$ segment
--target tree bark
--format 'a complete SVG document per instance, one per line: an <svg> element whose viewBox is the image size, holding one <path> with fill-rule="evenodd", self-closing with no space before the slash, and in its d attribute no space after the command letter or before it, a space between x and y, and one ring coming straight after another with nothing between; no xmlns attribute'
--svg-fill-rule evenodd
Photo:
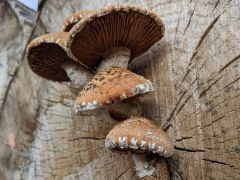
<svg viewBox="0 0 240 180"><path fill-rule="evenodd" d="M42 4L36 16L36 25L32 27L22 24L12 10L6 0L0 2L0 27L1 33L0 50L0 179L30 179L40 180L45 179L63 180L78 179L110 179L132 180L136 179L130 154L109 151L104 146L104 138L117 122L112 120L107 111L103 109L86 114L78 115L73 114L73 105L78 92L68 87L67 84L48 81L39 77L30 71L25 58L25 48L30 39L45 33L60 31L64 20L69 14L80 10L97 9L108 5L129 3L150 9L158 14L165 23L166 31L165 37L144 54L130 63L131 70L151 80L155 85L156 90L140 97L139 101L143 109L143 115L152 120L165 129L170 136L175 146L175 155L167 161L171 172L171 179L240 179L240 51L240 4L238 0L129 0L84 0L78 1L60 0L49 0ZM14 139L8 139L13 135Z"/></svg>

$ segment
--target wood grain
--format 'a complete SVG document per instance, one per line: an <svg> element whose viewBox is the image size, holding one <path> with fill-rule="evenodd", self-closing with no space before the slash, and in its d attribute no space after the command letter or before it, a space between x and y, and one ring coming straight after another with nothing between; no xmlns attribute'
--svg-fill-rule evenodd
<svg viewBox="0 0 240 180"><path fill-rule="evenodd" d="M175 145L175 155L168 162L172 179L240 179L240 39L240 2L236 0L182 0L103 0L99 1L91 0L72 1L66 0L51 0L45 2L33 30L32 38L44 33L60 31L63 21L69 14L80 10L95 9L108 5L125 3L132 4L148 8L157 13L165 23L166 31L165 37L147 52L131 63L130 67L134 72L144 76L152 81L155 85L156 90L137 99L142 106L144 115L166 129ZM111 180L118 179L124 180L136 179L131 158L131 155L108 151L104 146L104 139L106 135L117 121L112 121L108 113L103 110L75 116L72 110L74 100L78 92L71 89L65 84L55 83L41 79L30 71L24 58L24 49L20 49L21 55L17 72L10 78L14 78L7 84L7 92L4 91L4 102L1 106L0 123L0 135L1 139L0 148L0 179L66 179L107 179ZM7 144L7 134L12 131L16 134L16 150L10 150ZM13 22L18 24L11 12L6 11ZM15 44L17 38L12 38L10 43ZM24 39L29 40L26 34ZM22 44L26 45L26 40Z"/></svg>

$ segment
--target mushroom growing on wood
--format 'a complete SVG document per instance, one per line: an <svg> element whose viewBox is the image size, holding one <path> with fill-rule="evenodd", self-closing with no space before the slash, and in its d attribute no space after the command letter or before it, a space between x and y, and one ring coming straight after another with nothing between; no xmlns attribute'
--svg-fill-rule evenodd
<svg viewBox="0 0 240 180"><path fill-rule="evenodd" d="M158 169L153 165L157 162L151 161L147 161L147 156L141 153L150 153L157 154L162 157L169 157L173 155L174 151L173 145L168 135L162 129L157 127L154 123L149 120L142 117L132 117L116 125L109 133L106 138L105 142L105 146L110 149L130 151L134 153L133 158L135 165L135 169L139 177L145 179L162 179L161 176L166 174L168 178L168 172L165 171L160 173L160 169ZM164 164L165 160L162 160L163 166Z"/></svg>
<svg viewBox="0 0 240 180"><path fill-rule="evenodd" d="M148 92L153 90L153 86L151 82L143 77L132 72L128 70L120 68L112 68L108 70L98 73L84 88L80 93L75 102L75 106L74 108L76 113L80 111L96 109L97 108L112 103L113 101L125 99L131 97Z"/></svg>
<svg viewBox="0 0 240 180"><path fill-rule="evenodd" d="M150 47L164 36L164 26L161 20L157 16L157 15L150 11L132 6L113 6L102 9L83 18L73 26L70 32L70 38L68 45L70 51L76 60L87 65L88 67L97 68L98 73L102 72L107 73L111 68L115 67L127 69L128 63L136 57L147 51ZM82 100L80 105L79 103L79 99L83 99L83 97L78 97L76 103L75 107L85 106ZM145 93L154 89L150 88L145 90ZM88 110L88 108L84 107L81 110ZM86 93L80 93L80 96ZM89 105L85 103L87 107ZM96 102L95 104L100 102Z"/></svg>
<svg viewBox="0 0 240 180"><path fill-rule="evenodd" d="M76 23L80 21L83 17L87 16L93 13L95 13L95 11L93 10L88 10L84 11L80 11L73 14L72 14L64 20L63 31L65 32L69 32Z"/></svg>
<svg viewBox="0 0 240 180"><path fill-rule="evenodd" d="M85 68L79 64L72 60L75 58L70 55L66 46L69 34L70 33L64 32L59 32L57 33L53 33L44 35L39 37L35 39L28 45L27 50L27 57L29 65L33 72L34 72L40 76L49 80L61 82L64 81L71 81L73 87L77 88L81 88L88 80L92 78L92 73Z"/></svg>
<svg viewBox="0 0 240 180"><path fill-rule="evenodd" d="M159 17L154 13L148 10L139 8L132 6L112 6L100 10L87 16L82 18L79 22L74 25L70 32L71 35L68 44L69 48L77 60L91 67L98 67L98 71L101 71L110 67L118 67L127 68L129 62L146 51L154 44L164 36L164 31L165 31L163 23Z"/></svg>

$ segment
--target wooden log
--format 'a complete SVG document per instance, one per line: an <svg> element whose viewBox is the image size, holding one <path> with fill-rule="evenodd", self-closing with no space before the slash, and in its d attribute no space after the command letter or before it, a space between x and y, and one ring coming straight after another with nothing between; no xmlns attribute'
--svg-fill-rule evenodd
<svg viewBox="0 0 240 180"><path fill-rule="evenodd" d="M199 0L179 0L104 0L100 1L92 0L71 1L67 0L49 0L44 3L38 14L36 25L30 31L24 31L5 0L0 2L0 28L4 43L0 42L1 53L7 50L8 56L1 55L0 64L8 64L12 71L8 74L9 79L0 81L1 92L0 101L0 179L34 179L39 180L46 179L63 180L76 179L107 179L111 180L115 179L128 180L137 179L133 167L131 155L117 152L111 152L104 147L104 138L110 130L117 122L112 120L107 111L101 110L92 113L77 115L73 114L73 103L78 93L63 83L50 82L39 77L30 71L26 62L24 50L29 39L45 33L59 31L65 18L71 13L81 10L101 8L108 5L129 3L147 8L157 13L165 23L166 29L165 37L143 55L132 62L130 66L133 71L151 80L155 85L156 90L141 97L139 101L143 108L143 115L165 128L175 145L175 155L168 162L172 179L240 179L240 45L240 4L238 0ZM14 136L15 147L9 146L9 136L12 132ZM2 25L7 20L12 23ZM14 26L7 28L9 24Z"/></svg>

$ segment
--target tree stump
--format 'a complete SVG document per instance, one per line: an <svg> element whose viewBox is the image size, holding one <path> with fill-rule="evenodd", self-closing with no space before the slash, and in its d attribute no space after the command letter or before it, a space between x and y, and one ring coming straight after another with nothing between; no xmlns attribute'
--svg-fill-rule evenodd
<svg viewBox="0 0 240 180"><path fill-rule="evenodd" d="M240 179L240 4L239 0L141 0L103 0L99 1L93 0L70 1L66 0L48 0L43 2L37 15L35 27L27 28L20 24L6 0L0 2L1 39L0 44L1 52L0 71L0 179L30 179L41 180L46 179L63 180L78 179L111 180L116 179L127 180L138 179L135 175L131 155L123 153L112 152L104 147L104 138L117 122L112 120L107 111L101 110L81 115L75 115L72 110L74 101L78 92L70 88L64 83L56 83L45 80L32 73L29 69L25 57L25 48L28 42L35 37L46 33L59 31L63 25L63 21L69 14L80 10L95 9L114 4L132 4L147 8L157 13L165 23L166 31L165 37L155 45L146 53L130 64L130 69L139 74L151 80L155 85L155 91L143 96L141 100L145 116L164 128L171 138L175 146L175 154L172 158L168 159L168 163L172 179Z"/></svg>

